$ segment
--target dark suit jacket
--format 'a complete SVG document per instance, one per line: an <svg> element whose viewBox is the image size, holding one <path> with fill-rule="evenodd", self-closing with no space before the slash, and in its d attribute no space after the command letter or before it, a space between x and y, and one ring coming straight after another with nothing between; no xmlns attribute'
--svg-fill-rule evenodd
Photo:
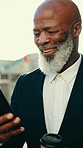
<svg viewBox="0 0 83 148"><path fill-rule="evenodd" d="M27 141L29 148L39 148L39 140L42 136L44 134L47 132L46 130L44 118L43 103L43 99L42 94L43 90L43 86L45 75L38 69L28 74L21 75L18 80L16 84L12 98L12 101L11 105L16 115L20 117L22 121L21 120L22 127L23 125L26 129L24 135L21 136L23 137L14 138L12 143L12 139L7 143L6 144L7 148L9 148L12 144L12 147L17 148L21 148L21 143L22 145L24 141ZM60 129L59 133L65 141L68 148L78 148L83 147L83 58L76 78L75 82L69 101L64 118ZM10 143L9 147L7 145ZM14 140L15 140L17 141L15 142Z"/></svg>

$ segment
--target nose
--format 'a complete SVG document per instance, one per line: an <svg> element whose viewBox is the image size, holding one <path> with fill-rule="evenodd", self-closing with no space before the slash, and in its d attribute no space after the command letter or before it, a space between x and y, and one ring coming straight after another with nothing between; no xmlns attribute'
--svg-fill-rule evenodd
<svg viewBox="0 0 83 148"><path fill-rule="evenodd" d="M50 38L48 34L44 32L41 32L41 33L38 39L38 43L39 45L43 45L50 42Z"/></svg>

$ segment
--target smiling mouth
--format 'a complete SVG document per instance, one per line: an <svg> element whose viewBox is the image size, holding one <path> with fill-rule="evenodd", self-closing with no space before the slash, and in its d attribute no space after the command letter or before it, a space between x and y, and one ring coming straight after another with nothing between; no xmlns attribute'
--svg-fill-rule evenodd
<svg viewBox="0 0 83 148"><path fill-rule="evenodd" d="M54 48L50 49L45 49L41 51L43 55L47 57L47 56L50 57L54 56L57 50Z"/></svg>
<svg viewBox="0 0 83 148"><path fill-rule="evenodd" d="M44 53L48 53L53 51L55 49L49 49L41 51Z"/></svg>

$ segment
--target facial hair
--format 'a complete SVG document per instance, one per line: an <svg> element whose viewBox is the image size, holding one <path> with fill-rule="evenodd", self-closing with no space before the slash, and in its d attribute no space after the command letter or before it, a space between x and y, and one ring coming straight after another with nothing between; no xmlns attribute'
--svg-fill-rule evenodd
<svg viewBox="0 0 83 148"><path fill-rule="evenodd" d="M39 51L39 56L38 63L39 61L39 66L41 70L44 74L48 75L52 73L59 73L64 66L67 62L73 50L73 45L74 47L72 37L70 33L67 39L63 44L57 45L57 51L54 57L48 57L42 56L44 55L40 52L42 51Z"/></svg>

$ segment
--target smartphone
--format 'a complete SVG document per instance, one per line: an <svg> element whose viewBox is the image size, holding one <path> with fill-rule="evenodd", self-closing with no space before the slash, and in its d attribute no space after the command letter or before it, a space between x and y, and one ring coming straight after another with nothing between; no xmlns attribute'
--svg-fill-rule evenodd
<svg viewBox="0 0 83 148"><path fill-rule="evenodd" d="M0 116L1 116L7 113L13 113L13 112L8 102L1 89L0 90Z"/></svg>
<svg viewBox="0 0 83 148"><path fill-rule="evenodd" d="M1 116L7 113L13 113L14 117L15 115L12 110L8 102L1 89L0 90L0 116ZM11 129L17 129L21 126L17 125L16 126Z"/></svg>

